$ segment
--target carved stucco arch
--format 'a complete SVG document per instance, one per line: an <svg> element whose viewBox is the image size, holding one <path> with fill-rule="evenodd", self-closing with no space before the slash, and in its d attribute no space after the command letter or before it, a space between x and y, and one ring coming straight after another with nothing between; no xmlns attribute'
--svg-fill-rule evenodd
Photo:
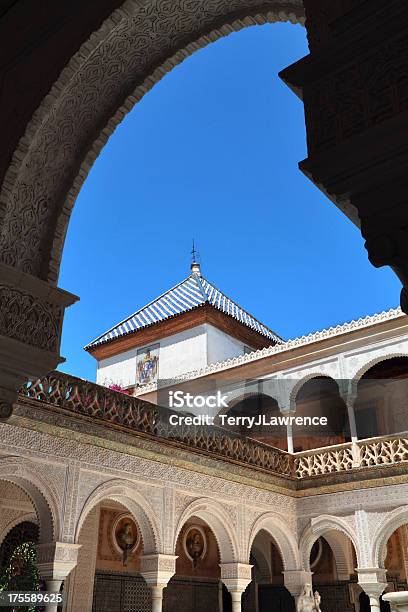
<svg viewBox="0 0 408 612"><path fill-rule="evenodd" d="M381 519L373 535L373 543L372 547L373 553L373 562L375 567L384 568L384 564L387 550L387 543L392 534L400 527L408 523L408 505L398 508L397 508L386 515Z"/></svg>
<svg viewBox="0 0 408 612"><path fill-rule="evenodd" d="M263 530L267 532L273 539L280 553L285 571L289 571L299 569L299 550L297 544L295 533L292 533L288 524L284 522L282 518L274 513L269 512L260 516L256 521L251 530L249 538L246 559L249 561L252 545L258 533Z"/></svg>
<svg viewBox="0 0 408 612"><path fill-rule="evenodd" d="M93 490L85 501L78 514L75 532L75 542L78 542L80 532L86 518L91 510L97 506L101 502L110 500L115 501L121 504L131 513L139 527L143 544L143 550L145 555L157 553L161 551L161 546L160 533L157 520L154 511L146 499L136 490L137 484L123 480L111 480L100 485Z"/></svg>
<svg viewBox="0 0 408 612"><path fill-rule="evenodd" d="M351 394L354 399L356 398L358 390L358 385L361 380L366 373L372 368L380 363L388 361L395 358L408 358L408 352L404 352L392 352L388 354L378 354L374 357L369 360L362 365L360 365L358 370L352 375L351 388Z"/></svg>
<svg viewBox="0 0 408 612"><path fill-rule="evenodd" d="M237 539L237 535L231 527L231 517L225 508L218 502L209 498L200 498L192 502L186 507L177 520L177 526L174 534L173 545L173 554L175 554L177 541L181 531L186 522L193 517L201 518L211 529L218 544L221 563L228 563L238 561L239 557L239 547Z"/></svg>
<svg viewBox="0 0 408 612"><path fill-rule="evenodd" d="M324 537L330 545L330 536L335 532L339 532L348 538L354 548L356 555L358 564L361 557L358 545L358 540L357 535L354 530L343 518L327 515L323 515L312 520L311 525L308 525L302 534L299 545L300 555L302 567L305 571L310 571L310 557L313 545L317 541L319 537ZM346 561L338 546L332 547L333 553L341 555L335 560L341 564ZM332 543L336 542L335 534Z"/></svg>
<svg viewBox="0 0 408 612"><path fill-rule="evenodd" d="M14 484L20 488L28 496L32 503L38 520L39 528L39 543L47 543L58 540L61 535L61 528L62 522L58 497L52 485L45 477L41 475L39 466L23 458L11 456L13 457L4 457L0 459L0 479Z"/></svg>
<svg viewBox="0 0 408 612"><path fill-rule="evenodd" d="M34 523L38 525L39 524L38 517L35 512L31 513L29 512L19 516L9 522L0 532L0 547L5 539L12 529L21 523L26 522L30 522Z"/></svg>
<svg viewBox="0 0 408 612"><path fill-rule="evenodd" d="M310 555L314 544L321 536L325 539L332 551L335 560L337 573L339 580L348 580L353 568L351 567L348 552L348 541L354 546L350 537L341 529L324 530L324 533L315 534L310 525L305 531L302 536L300 544L300 550L303 566L306 571L311 571L310 562Z"/></svg>
<svg viewBox="0 0 408 612"><path fill-rule="evenodd" d="M116 127L133 107L165 74L195 51L220 38L248 26L280 21L304 24L304 12L301 0L126 0L82 46L72 58L32 118L16 150L0 191L0 245L1 261L18 269L56 284L69 217L77 195L92 165Z"/></svg>
<svg viewBox="0 0 408 612"><path fill-rule="evenodd" d="M289 402L290 410L294 412L296 411L296 404L297 396L302 387L310 381L317 378L325 378L333 381L336 385L340 395L340 388L337 380L332 376L322 369L321 371L315 370L309 372L296 381L291 389L289 396ZM288 383L295 380L287 378Z"/></svg>

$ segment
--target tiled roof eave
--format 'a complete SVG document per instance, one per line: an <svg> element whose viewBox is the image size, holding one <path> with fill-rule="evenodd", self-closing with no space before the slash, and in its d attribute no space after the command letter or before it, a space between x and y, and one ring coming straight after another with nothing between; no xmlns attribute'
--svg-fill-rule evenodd
<svg viewBox="0 0 408 612"><path fill-rule="evenodd" d="M128 331L116 337L104 339L99 341L95 341L85 346L84 348L88 353L100 347L111 343L118 342L122 339L134 335L161 323L180 317L186 314L207 306L212 308L218 312L220 312L227 317L232 318L238 324L250 330L254 333L261 335L266 338L271 340L275 344L282 344L284 341L279 336L265 333L245 324L233 315L225 312L216 306L207 301L190 308L189 310L169 316L159 322L152 322L138 329Z"/></svg>
<svg viewBox="0 0 408 612"><path fill-rule="evenodd" d="M100 346L105 345L167 320L174 318L207 304L261 336L268 339L272 344L282 342L281 338L274 332L218 289L213 284L196 272L192 272L186 279L164 293L154 300L99 336L93 341L85 346L85 350L90 351Z"/></svg>
<svg viewBox="0 0 408 612"><path fill-rule="evenodd" d="M158 322L152 322L141 327L139 329L131 330L116 337L99 340L94 341L84 347L84 350L89 351L93 349L113 342L120 341L122 338L130 336L151 328L161 323L171 320L198 309L206 305L205 303L203 304L199 304L181 313L177 313L170 315Z"/></svg>

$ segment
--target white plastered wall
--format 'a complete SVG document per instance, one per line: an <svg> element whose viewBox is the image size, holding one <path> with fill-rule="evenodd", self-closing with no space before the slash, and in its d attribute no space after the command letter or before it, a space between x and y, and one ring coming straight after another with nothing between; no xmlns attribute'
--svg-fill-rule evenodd
<svg viewBox="0 0 408 612"><path fill-rule="evenodd" d="M243 354L246 346L241 342L209 324L203 324L162 339L147 346L158 343L160 347L159 352L159 369L158 376L160 380L171 379L185 373L204 368L211 363L223 361ZM97 383L107 385L114 383L124 387L133 386L136 382L136 370L137 352L145 347L141 346L127 351L118 355L101 360L98 364L97 375Z"/></svg>

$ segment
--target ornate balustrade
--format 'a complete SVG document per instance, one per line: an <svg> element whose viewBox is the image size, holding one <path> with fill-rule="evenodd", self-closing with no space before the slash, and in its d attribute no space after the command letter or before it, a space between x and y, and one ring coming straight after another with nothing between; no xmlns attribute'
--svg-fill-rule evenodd
<svg viewBox="0 0 408 612"><path fill-rule="evenodd" d="M124 428L132 432L163 440L169 440L192 449L218 456L231 461L243 463L275 473L282 476L293 477L293 456L285 452L214 426L175 426L170 424L169 417L175 412L128 395L60 372L54 372L46 377L35 382L26 384L21 391L21 397L36 400L82 416L89 417L96 421L107 423Z"/></svg>
<svg viewBox="0 0 408 612"><path fill-rule="evenodd" d="M290 478L301 479L353 470L408 462L408 435L390 436L359 441L354 444L350 443L297 453L293 455L267 445L214 426L175 426L170 424L169 417L175 412L128 395L60 372L53 372L48 376L35 382L26 384L21 391L21 399L29 398L90 419L96 422L119 426L133 433L140 434L160 440L174 442L191 450L207 453L230 461L242 463Z"/></svg>
<svg viewBox="0 0 408 612"><path fill-rule="evenodd" d="M348 471L352 469L373 467L408 462L408 436L397 435L370 439L360 441L354 444L350 443L294 454L294 471L297 478L305 478L337 472Z"/></svg>

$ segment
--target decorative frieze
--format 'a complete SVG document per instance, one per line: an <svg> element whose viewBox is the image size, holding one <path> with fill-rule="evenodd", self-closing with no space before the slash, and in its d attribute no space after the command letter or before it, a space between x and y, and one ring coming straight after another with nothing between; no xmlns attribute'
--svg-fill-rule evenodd
<svg viewBox="0 0 408 612"><path fill-rule="evenodd" d="M60 342L60 333L64 311L63 307L15 288L0 284L0 334L38 348L54 352L58 351Z"/></svg>
<svg viewBox="0 0 408 612"><path fill-rule="evenodd" d="M51 286L39 279L0 263L0 417L5 418L10 416L13 404L16 400L18 390L26 379L32 379L45 374L63 361L59 354L63 318L65 308L73 303L77 298L69 293Z"/></svg>

